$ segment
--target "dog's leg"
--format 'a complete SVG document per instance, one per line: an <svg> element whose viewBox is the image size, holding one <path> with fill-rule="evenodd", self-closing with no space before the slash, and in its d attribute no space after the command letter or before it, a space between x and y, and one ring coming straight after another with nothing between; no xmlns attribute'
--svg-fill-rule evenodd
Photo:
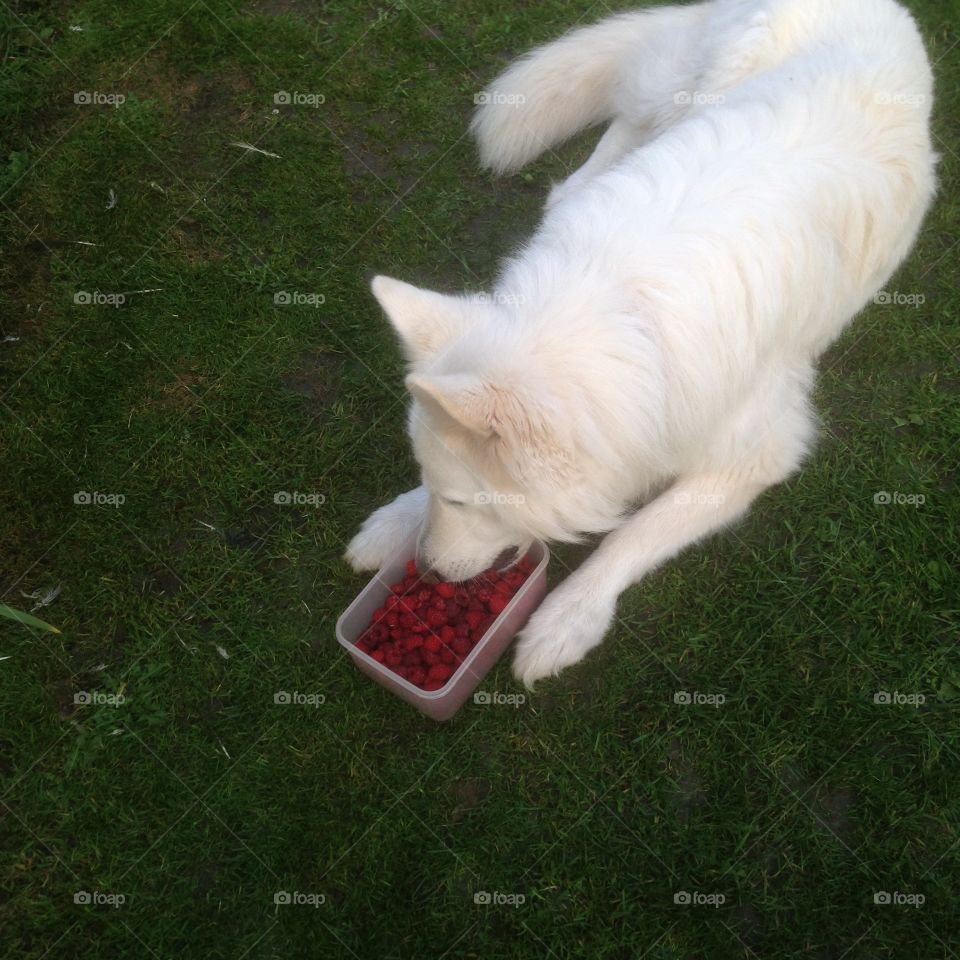
<svg viewBox="0 0 960 960"><path fill-rule="evenodd" d="M426 513L428 496L426 489L422 486L398 496L395 500L374 512L363 524L360 531L351 541L344 557L355 571L376 570L393 555L410 533L421 524Z"/></svg>
<svg viewBox="0 0 960 960"><path fill-rule="evenodd" d="M768 369L752 393L727 420L725 429L716 431L709 442L703 444L700 467L685 475L606 538L590 558L549 595L521 633L514 663L514 674L527 685L577 662L600 642L613 621L618 594L685 548L741 517L761 492L787 478L799 465L814 435L814 420L808 403L814 375L811 366L802 362Z"/></svg>
<svg viewBox="0 0 960 960"><path fill-rule="evenodd" d="M581 660L588 652L602 641L614 618L618 594L688 546L739 518L767 485L741 477L700 475L680 480L605 538L596 551L548 596L521 633L514 662L514 675L528 686Z"/></svg>
<svg viewBox="0 0 960 960"><path fill-rule="evenodd" d="M551 207L564 197L607 169L624 156L639 140L639 133L634 124L622 119L615 119L603 135L588 160L564 181L553 185L547 201L547 208Z"/></svg>

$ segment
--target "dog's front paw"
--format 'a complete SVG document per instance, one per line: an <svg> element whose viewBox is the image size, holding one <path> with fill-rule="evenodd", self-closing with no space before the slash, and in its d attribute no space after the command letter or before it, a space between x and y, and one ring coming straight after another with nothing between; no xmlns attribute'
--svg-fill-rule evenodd
<svg viewBox="0 0 960 960"><path fill-rule="evenodd" d="M374 512L363 524L360 531L351 541L345 553L345 559L356 572L378 569L395 554L405 540L422 522L426 508L427 496L421 487L402 495L392 502Z"/></svg>
<svg viewBox="0 0 960 960"><path fill-rule="evenodd" d="M514 676L530 689L537 680L559 673L563 669L580 661L591 649L600 644L614 617L616 597L579 584L574 576L552 593L534 613L520 635L513 665Z"/></svg>
<svg viewBox="0 0 960 960"><path fill-rule="evenodd" d="M355 572L374 571L380 568L396 548L396 544L391 551L391 539L380 530L364 526L360 532L351 540L344 555L346 560Z"/></svg>

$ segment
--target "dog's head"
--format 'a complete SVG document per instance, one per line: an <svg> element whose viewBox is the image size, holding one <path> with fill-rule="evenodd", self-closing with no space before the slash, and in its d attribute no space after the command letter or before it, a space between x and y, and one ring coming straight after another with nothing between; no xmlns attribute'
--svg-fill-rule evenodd
<svg viewBox="0 0 960 960"><path fill-rule="evenodd" d="M420 289L380 275L372 281L372 290L398 335L410 367L405 382L412 399L408 430L430 500L418 547L418 564L449 580L465 580L488 568L513 548L522 552L534 537L550 538L558 528L551 499L570 483L576 472L566 409L539 362L524 343L507 311L480 295L448 296Z"/></svg>

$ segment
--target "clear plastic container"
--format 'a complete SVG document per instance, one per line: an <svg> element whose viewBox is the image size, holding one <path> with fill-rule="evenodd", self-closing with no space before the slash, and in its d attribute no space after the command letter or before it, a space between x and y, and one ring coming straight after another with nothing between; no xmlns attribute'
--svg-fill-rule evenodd
<svg viewBox="0 0 960 960"><path fill-rule="evenodd" d="M355 643L370 624L373 612L385 602L391 584L402 580L405 575L407 561L414 555L417 535L415 531L391 560L382 567L339 618L336 627L337 639L347 650L360 670L429 717L441 721L452 717L494 665L534 609L538 606L546 592L546 571L549 559L549 551L545 544L536 540L527 553L535 567L531 574L443 687L434 691L422 690L357 648Z"/></svg>

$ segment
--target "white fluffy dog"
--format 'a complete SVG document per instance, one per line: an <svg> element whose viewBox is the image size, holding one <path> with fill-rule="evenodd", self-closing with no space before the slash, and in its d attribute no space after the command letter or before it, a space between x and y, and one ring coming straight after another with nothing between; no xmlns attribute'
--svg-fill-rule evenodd
<svg viewBox="0 0 960 960"><path fill-rule="evenodd" d="M424 484L372 514L346 554L355 569L376 569L420 524L419 560L449 580L472 577L507 549L536 539L572 541L587 533L608 533L590 558L549 595L521 632L514 673L528 685L580 660L607 633L621 592L688 545L742 516L759 494L797 470L816 432L810 402L816 360L884 284L909 252L935 190L935 157L929 137L932 74L915 22L894 0L716 0L708 3L623 14L575 31L521 58L490 86L472 124L485 166L510 172L590 124L609 123L588 163L552 190L541 225L486 295L446 296L379 275L371 284L409 359L410 434Z"/></svg>

